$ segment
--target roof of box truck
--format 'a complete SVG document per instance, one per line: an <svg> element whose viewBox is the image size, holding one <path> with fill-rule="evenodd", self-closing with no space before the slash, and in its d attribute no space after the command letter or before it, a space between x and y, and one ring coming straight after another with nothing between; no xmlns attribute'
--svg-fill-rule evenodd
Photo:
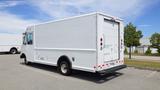
<svg viewBox="0 0 160 90"><path fill-rule="evenodd" d="M35 26L43 24L51 23L60 21L72 19L85 16L98 14L101 15L111 18L113 18L115 20L123 21L123 19L117 17L107 14L105 14L101 12L94 12L92 13L84 14L70 17L65 18L61 19L54 20L50 21L37 24L31 26ZM29 25L29 27L30 27L30 26Z"/></svg>

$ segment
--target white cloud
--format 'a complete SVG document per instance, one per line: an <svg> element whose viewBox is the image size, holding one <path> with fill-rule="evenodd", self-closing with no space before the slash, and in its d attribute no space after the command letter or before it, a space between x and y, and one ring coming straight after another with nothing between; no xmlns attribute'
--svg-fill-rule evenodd
<svg viewBox="0 0 160 90"><path fill-rule="evenodd" d="M20 34L25 31L25 28L30 25L32 25L39 22L39 21L32 19L34 20L28 20L24 19L19 16L18 15L7 12L6 12L8 7L13 7L19 5L21 5L25 3L24 1L12 0L13 1L9 0L5 0L7 1L1 1L0 4L0 21L1 19L0 24L0 33L9 33Z"/></svg>
<svg viewBox="0 0 160 90"><path fill-rule="evenodd" d="M15 14L10 14L12 13L5 12L5 8L9 7L13 7L21 4L25 4L32 5L37 10L42 13L44 13L48 15L52 18L62 18L79 14L92 12L99 11L116 16L124 18L129 18L129 20L134 19L141 15L145 10L146 8L160 0L153 0L155 1L149 0L32 0L20 1L12 0L14 1L10 1L0 2L0 21L1 19L0 26L0 32L17 33L22 33L28 25L32 25L39 22L40 21L32 19L30 20L21 18ZM35 12L30 12L33 13Z"/></svg>
<svg viewBox="0 0 160 90"><path fill-rule="evenodd" d="M15 0L12 1L8 0L10 1L7 0L2 2L1 0L0 5L0 9L3 9L9 7L13 7L20 4L25 3L22 1L13 1Z"/></svg>
<svg viewBox="0 0 160 90"><path fill-rule="evenodd" d="M0 33L9 33L16 34L20 34L25 31L26 27L40 22L40 21L32 19L24 19L20 17L22 16L14 14L7 12L7 8L8 8L24 4L26 3L25 1L17 0L7 0L5 1L1 1L0 4L0 21L1 19L0 24Z"/></svg>
<svg viewBox="0 0 160 90"><path fill-rule="evenodd" d="M26 20L19 17L15 15L5 12L0 12L0 21L1 19L0 24L0 32L3 33L1 32L8 33L12 33L19 34L25 31L25 28L30 25L32 25L39 22L40 21L32 20Z"/></svg>
<svg viewBox="0 0 160 90"><path fill-rule="evenodd" d="M146 8L150 5L160 0L156 0L153 1L149 0L44 0L46 1L42 0L36 1L30 0L32 6L33 5L35 6L39 9L45 13L51 16L52 17L57 18L61 18L69 16L76 15L81 13L85 13L97 11L105 12L105 13L120 17L125 18L134 19L143 13Z"/></svg>

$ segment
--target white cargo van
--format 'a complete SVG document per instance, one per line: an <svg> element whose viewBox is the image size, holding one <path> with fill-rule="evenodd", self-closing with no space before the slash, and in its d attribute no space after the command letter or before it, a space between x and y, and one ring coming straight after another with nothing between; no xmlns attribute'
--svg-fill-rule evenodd
<svg viewBox="0 0 160 90"><path fill-rule="evenodd" d="M0 33L0 52L8 52L12 54L16 54L16 53L20 52L21 47L22 43L22 35L12 34Z"/></svg>
<svg viewBox="0 0 160 90"><path fill-rule="evenodd" d="M23 35L23 42L21 56L19 57L24 58L25 64L32 63L38 63L50 65L57 66L60 73L64 75L68 75L70 74L72 69L80 70L85 71L92 72L107 73L115 71L123 68L127 66L124 65L124 56L123 51L124 47L123 32L123 25L122 20L115 17L110 16L100 13L94 13L90 14L82 15L65 19L51 22L43 23L38 25L34 25L27 28L27 29Z"/></svg>

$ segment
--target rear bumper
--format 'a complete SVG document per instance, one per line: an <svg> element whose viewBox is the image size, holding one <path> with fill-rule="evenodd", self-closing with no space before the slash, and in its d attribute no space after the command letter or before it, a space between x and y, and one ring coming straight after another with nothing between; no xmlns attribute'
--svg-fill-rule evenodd
<svg viewBox="0 0 160 90"><path fill-rule="evenodd" d="M119 66L118 66L107 69L99 71L96 72L98 73L111 73L118 70L128 67L125 65L121 65Z"/></svg>

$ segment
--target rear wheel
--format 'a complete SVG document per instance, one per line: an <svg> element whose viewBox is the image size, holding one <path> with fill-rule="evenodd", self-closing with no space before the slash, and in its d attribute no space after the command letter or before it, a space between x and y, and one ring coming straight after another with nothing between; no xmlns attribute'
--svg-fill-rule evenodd
<svg viewBox="0 0 160 90"><path fill-rule="evenodd" d="M16 54L17 53L17 49L16 48L12 48L10 51L11 54Z"/></svg>
<svg viewBox="0 0 160 90"><path fill-rule="evenodd" d="M71 74L71 70L70 65L67 61L61 61L58 67L59 70L62 75L66 75L67 76Z"/></svg>

